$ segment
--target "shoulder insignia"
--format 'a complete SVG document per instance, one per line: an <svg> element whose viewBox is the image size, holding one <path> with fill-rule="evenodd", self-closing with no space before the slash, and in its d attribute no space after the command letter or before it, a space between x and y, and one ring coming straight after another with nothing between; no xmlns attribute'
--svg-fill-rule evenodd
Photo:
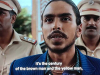
<svg viewBox="0 0 100 75"><path fill-rule="evenodd" d="M22 35L21 40L31 43L35 45L37 42L37 41L25 36L23 36Z"/></svg>

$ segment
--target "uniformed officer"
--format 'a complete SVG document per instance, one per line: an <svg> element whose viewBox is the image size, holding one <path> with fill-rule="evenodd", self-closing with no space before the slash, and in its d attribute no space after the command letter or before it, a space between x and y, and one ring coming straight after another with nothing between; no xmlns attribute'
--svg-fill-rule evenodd
<svg viewBox="0 0 100 75"><path fill-rule="evenodd" d="M11 62L16 59L17 59L31 55L37 54L41 54L42 52L39 46L36 41L37 40L33 40L29 38L19 34L13 29L13 23L15 22L17 14L21 12L21 8L20 5L17 0L0 0L0 75L8 75Z"/></svg>
<svg viewBox="0 0 100 75"><path fill-rule="evenodd" d="M100 34L99 36L100 32L100 0L81 0L81 1L78 5L79 11L80 11L82 26L82 33L81 37L80 37L76 40L76 44L80 46L84 46L82 47L86 48L87 52L87 55L92 56L98 58L100 58ZM84 53L86 52L83 52L83 49L82 52Z"/></svg>

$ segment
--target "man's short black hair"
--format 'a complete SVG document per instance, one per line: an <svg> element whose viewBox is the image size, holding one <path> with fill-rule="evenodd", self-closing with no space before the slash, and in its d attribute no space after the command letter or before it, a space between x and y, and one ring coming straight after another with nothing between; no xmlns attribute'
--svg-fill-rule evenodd
<svg viewBox="0 0 100 75"><path fill-rule="evenodd" d="M72 0L50 0L45 7L43 11L41 17L42 22L43 20L43 14L46 8L51 2L58 1L64 1L72 6L74 12L76 16L76 24L79 25L81 24L81 19L80 14L78 8ZM43 26L43 21L42 24Z"/></svg>
<svg viewBox="0 0 100 75"><path fill-rule="evenodd" d="M17 15L12 9L10 12L9 10L10 18L14 15L18 16ZM14 27L14 24L13 25Z"/></svg>

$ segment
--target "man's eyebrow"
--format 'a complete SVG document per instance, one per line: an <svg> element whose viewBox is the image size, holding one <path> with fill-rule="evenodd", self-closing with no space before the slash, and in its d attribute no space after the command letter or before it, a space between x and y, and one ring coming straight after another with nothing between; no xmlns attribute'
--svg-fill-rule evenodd
<svg viewBox="0 0 100 75"><path fill-rule="evenodd" d="M69 16L73 15L69 13L62 13L64 14L59 14L58 17Z"/></svg>
<svg viewBox="0 0 100 75"><path fill-rule="evenodd" d="M64 13L60 14L57 15L59 17L66 16L71 16L71 14L69 13ZM44 17L55 17L56 15L52 14L48 14L44 15Z"/></svg>
<svg viewBox="0 0 100 75"><path fill-rule="evenodd" d="M56 15L51 14L48 14L44 15L44 17L54 17Z"/></svg>

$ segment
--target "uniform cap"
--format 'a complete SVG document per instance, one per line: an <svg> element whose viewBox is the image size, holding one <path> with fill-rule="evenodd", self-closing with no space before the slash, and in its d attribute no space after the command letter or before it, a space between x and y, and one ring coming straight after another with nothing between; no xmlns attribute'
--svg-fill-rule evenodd
<svg viewBox="0 0 100 75"><path fill-rule="evenodd" d="M100 16L100 0L81 0L79 4L77 5L80 12L81 17L83 15L95 15Z"/></svg>
<svg viewBox="0 0 100 75"><path fill-rule="evenodd" d="M21 12L21 7L18 1L16 0L0 0L0 8L2 8L9 11L10 10L12 10L17 14Z"/></svg>

